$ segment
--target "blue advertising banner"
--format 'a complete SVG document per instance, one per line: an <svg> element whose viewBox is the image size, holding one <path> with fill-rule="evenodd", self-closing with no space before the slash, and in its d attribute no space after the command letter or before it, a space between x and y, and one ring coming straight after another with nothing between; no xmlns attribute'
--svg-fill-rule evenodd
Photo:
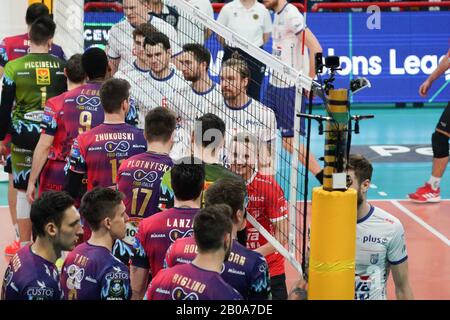
<svg viewBox="0 0 450 320"><path fill-rule="evenodd" d="M352 98L354 103L432 102L448 102L450 98L450 69L434 83L428 97L422 98L418 93L419 86L435 68L448 51L450 42L450 12L381 12L378 17L367 13L307 13L307 24L320 42L324 51L324 56L331 55L340 56L342 70L337 73L335 88L348 87L350 80L359 77L365 77L370 80L372 87L357 94ZM122 14L112 13L85 13L85 46L104 45L108 39L108 31L111 25L123 18ZM220 68L220 61L215 58L222 55L221 48L214 36L207 41L206 45L211 51L213 59L210 73L215 79ZM271 42L264 47L267 51L271 52Z"/></svg>

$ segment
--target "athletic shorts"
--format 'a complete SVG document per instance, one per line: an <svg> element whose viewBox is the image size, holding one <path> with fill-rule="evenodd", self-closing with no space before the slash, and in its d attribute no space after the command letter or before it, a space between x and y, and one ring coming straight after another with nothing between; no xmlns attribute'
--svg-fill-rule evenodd
<svg viewBox="0 0 450 320"><path fill-rule="evenodd" d="M11 174L12 172L11 159L10 155L11 139L11 135L9 134L8 133L3 141L3 142L6 147L6 164L4 167L4 172Z"/></svg>
<svg viewBox="0 0 450 320"><path fill-rule="evenodd" d="M446 133L450 134L450 102L449 102L442 114L436 127L436 128L446 132Z"/></svg>
<svg viewBox="0 0 450 320"><path fill-rule="evenodd" d="M62 191L63 189L65 177L65 169L66 163L61 161L48 160L43 169L40 175L39 192L39 197L43 192L50 191Z"/></svg>
<svg viewBox="0 0 450 320"><path fill-rule="evenodd" d="M31 170L33 153L33 150L23 148L19 147L14 144L11 144L11 158L12 168L13 182L14 188L25 191L27 190L28 182Z"/></svg>
<svg viewBox="0 0 450 320"><path fill-rule="evenodd" d="M11 156L9 153L6 159L6 165L4 167L4 172L9 173L7 174L12 174L12 167L11 160Z"/></svg>
<svg viewBox="0 0 450 320"><path fill-rule="evenodd" d="M269 83L265 94L262 103L274 111L277 122L277 128L280 129L282 137L294 137L294 121L301 121L300 126L300 133L303 137L305 134L305 119L296 117L295 114L295 87L282 88L274 86ZM303 96L302 99L301 113L305 112L305 106Z"/></svg>
<svg viewBox="0 0 450 320"><path fill-rule="evenodd" d="M288 296L286 282L286 278L285 274L282 274L271 277L270 281L272 297L272 300L287 300Z"/></svg>

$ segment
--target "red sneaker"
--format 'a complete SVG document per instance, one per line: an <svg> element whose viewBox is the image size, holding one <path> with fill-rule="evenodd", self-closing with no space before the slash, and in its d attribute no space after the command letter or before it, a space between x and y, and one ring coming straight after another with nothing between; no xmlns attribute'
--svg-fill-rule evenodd
<svg viewBox="0 0 450 320"><path fill-rule="evenodd" d="M19 241L15 241L6 247L4 252L6 256L13 256L19 251L21 247L20 248L20 243Z"/></svg>
<svg viewBox="0 0 450 320"><path fill-rule="evenodd" d="M433 190L430 184L429 183L425 183L425 185L421 187L418 188L415 193L408 194L408 198L414 202L423 203L436 203L441 201L440 192L440 188L436 189L438 190Z"/></svg>

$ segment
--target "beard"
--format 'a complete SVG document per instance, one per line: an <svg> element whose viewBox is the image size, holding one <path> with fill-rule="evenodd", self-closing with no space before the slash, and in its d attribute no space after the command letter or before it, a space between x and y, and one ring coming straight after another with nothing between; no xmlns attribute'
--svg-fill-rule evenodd
<svg viewBox="0 0 450 320"><path fill-rule="evenodd" d="M362 205L364 201L364 197L363 193L359 190L358 189L357 200L357 206L358 208Z"/></svg>
<svg viewBox="0 0 450 320"><path fill-rule="evenodd" d="M225 250L224 263L228 261L229 257L230 257L232 244L230 243L229 247L225 242L224 246Z"/></svg>

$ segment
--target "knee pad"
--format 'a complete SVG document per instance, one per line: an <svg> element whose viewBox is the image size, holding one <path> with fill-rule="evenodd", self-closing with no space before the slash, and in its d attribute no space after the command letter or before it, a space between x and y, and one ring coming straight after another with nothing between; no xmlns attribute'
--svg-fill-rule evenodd
<svg viewBox="0 0 450 320"><path fill-rule="evenodd" d="M433 133L432 138L432 143L433 157L436 158L444 158L449 156L449 137L437 131Z"/></svg>
<svg viewBox="0 0 450 320"><path fill-rule="evenodd" d="M28 201L26 195L26 193L22 191L18 191L17 194L17 206L16 204L17 212L17 219L29 219L30 217L31 206Z"/></svg>

